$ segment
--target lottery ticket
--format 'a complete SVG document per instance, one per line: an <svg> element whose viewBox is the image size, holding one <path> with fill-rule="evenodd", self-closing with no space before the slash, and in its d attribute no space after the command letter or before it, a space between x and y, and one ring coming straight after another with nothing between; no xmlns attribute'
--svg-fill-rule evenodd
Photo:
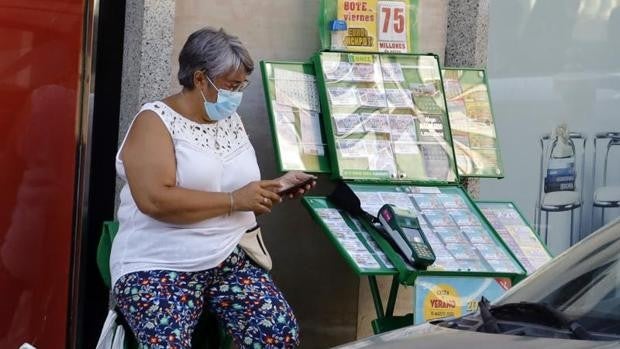
<svg viewBox="0 0 620 349"><path fill-rule="evenodd" d="M364 129L367 132L390 133L389 120L389 114L374 114L366 113L361 115L361 118Z"/></svg>
<svg viewBox="0 0 620 349"><path fill-rule="evenodd" d="M375 107L380 108L386 106L386 101L385 92L381 90L373 88L361 88L357 90L358 97L361 105L369 107Z"/></svg>
<svg viewBox="0 0 620 349"><path fill-rule="evenodd" d="M360 114L334 114L333 118L335 125L337 135L341 135L350 134L356 132L363 132L364 130Z"/></svg>
<svg viewBox="0 0 620 349"><path fill-rule="evenodd" d="M342 87L332 87L327 89L330 101L334 105L351 106L358 105L359 103L357 98L356 89L353 87L346 88Z"/></svg>

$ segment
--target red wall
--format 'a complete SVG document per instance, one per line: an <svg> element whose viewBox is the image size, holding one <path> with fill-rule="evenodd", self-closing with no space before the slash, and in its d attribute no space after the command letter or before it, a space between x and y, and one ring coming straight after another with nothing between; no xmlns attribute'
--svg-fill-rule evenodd
<svg viewBox="0 0 620 349"><path fill-rule="evenodd" d="M0 0L0 180L2 191L0 195L0 348L15 348L27 341L39 348L65 348L66 342L71 247L73 234L73 217L77 120L84 11L84 0Z"/></svg>

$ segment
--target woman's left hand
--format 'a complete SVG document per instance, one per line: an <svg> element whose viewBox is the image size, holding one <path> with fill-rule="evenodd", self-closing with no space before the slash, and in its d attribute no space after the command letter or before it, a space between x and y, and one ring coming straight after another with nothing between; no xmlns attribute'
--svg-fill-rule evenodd
<svg viewBox="0 0 620 349"><path fill-rule="evenodd" d="M306 192L311 189L316 185L316 178L318 177L299 171L290 171L284 175L276 179L276 180L280 182L282 189L278 193L280 196L290 198L296 198L302 196Z"/></svg>

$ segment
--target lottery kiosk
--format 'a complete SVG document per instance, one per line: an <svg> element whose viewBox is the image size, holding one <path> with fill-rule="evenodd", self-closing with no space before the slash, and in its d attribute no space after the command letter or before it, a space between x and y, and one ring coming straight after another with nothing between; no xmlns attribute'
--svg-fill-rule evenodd
<svg viewBox="0 0 620 349"><path fill-rule="evenodd" d="M371 14L394 12L404 6L405 34L391 37L381 34L381 24L360 26L351 21L346 23L346 30L333 20L354 12L356 20L362 18L363 7L344 12L345 2L324 0L321 27L323 49L332 49L324 43L329 36L343 41L336 45L342 51L321 51L305 62L261 61L265 94L279 169L329 174L333 180L344 184L356 197L368 220L327 197L306 196L303 203L321 230L356 274L368 278L377 316L372 322L375 333L447 316L457 316L476 309L481 295L493 299L550 259L550 255L513 206L487 203L483 212L459 184L459 176L502 177L503 173L484 70L441 68L436 54L411 54L416 38L410 29L414 24L416 1L363 1L375 7ZM395 316L394 310L399 285L414 287L411 315ZM387 303L381 299L376 276L391 275L393 279ZM352 44L364 43L349 36L366 33L372 46L350 53ZM383 50L390 38L403 43L404 50ZM498 214L512 216L511 226L498 228ZM425 262L426 250L422 244L431 249L432 263ZM352 26L365 31L351 31Z"/></svg>

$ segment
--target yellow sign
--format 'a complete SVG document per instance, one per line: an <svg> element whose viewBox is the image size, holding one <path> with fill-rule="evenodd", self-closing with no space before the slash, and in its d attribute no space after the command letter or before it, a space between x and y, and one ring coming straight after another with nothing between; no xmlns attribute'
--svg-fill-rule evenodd
<svg viewBox="0 0 620 349"><path fill-rule="evenodd" d="M348 58L350 63L372 64L374 63L374 59L373 55L365 54L349 54Z"/></svg>
<svg viewBox="0 0 620 349"><path fill-rule="evenodd" d="M348 50L375 52L377 51L377 0L338 0L338 9L337 18L345 20L347 24L347 34L344 39L344 43Z"/></svg>
<svg viewBox="0 0 620 349"><path fill-rule="evenodd" d="M431 289L425 297L423 306L424 310L424 320L426 321L446 317L456 317L461 316L463 303L461 305L462 300L455 288L447 284L438 284Z"/></svg>
<svg viewBox="0 0 620 349"><path fill-rule="evenodd" d="M407 0L338 0L337 18L347 22L347 32L344 38L344 44L349 51L373 52L408 52L410 48L410 27L409 7L414 5Z"/></svg>

